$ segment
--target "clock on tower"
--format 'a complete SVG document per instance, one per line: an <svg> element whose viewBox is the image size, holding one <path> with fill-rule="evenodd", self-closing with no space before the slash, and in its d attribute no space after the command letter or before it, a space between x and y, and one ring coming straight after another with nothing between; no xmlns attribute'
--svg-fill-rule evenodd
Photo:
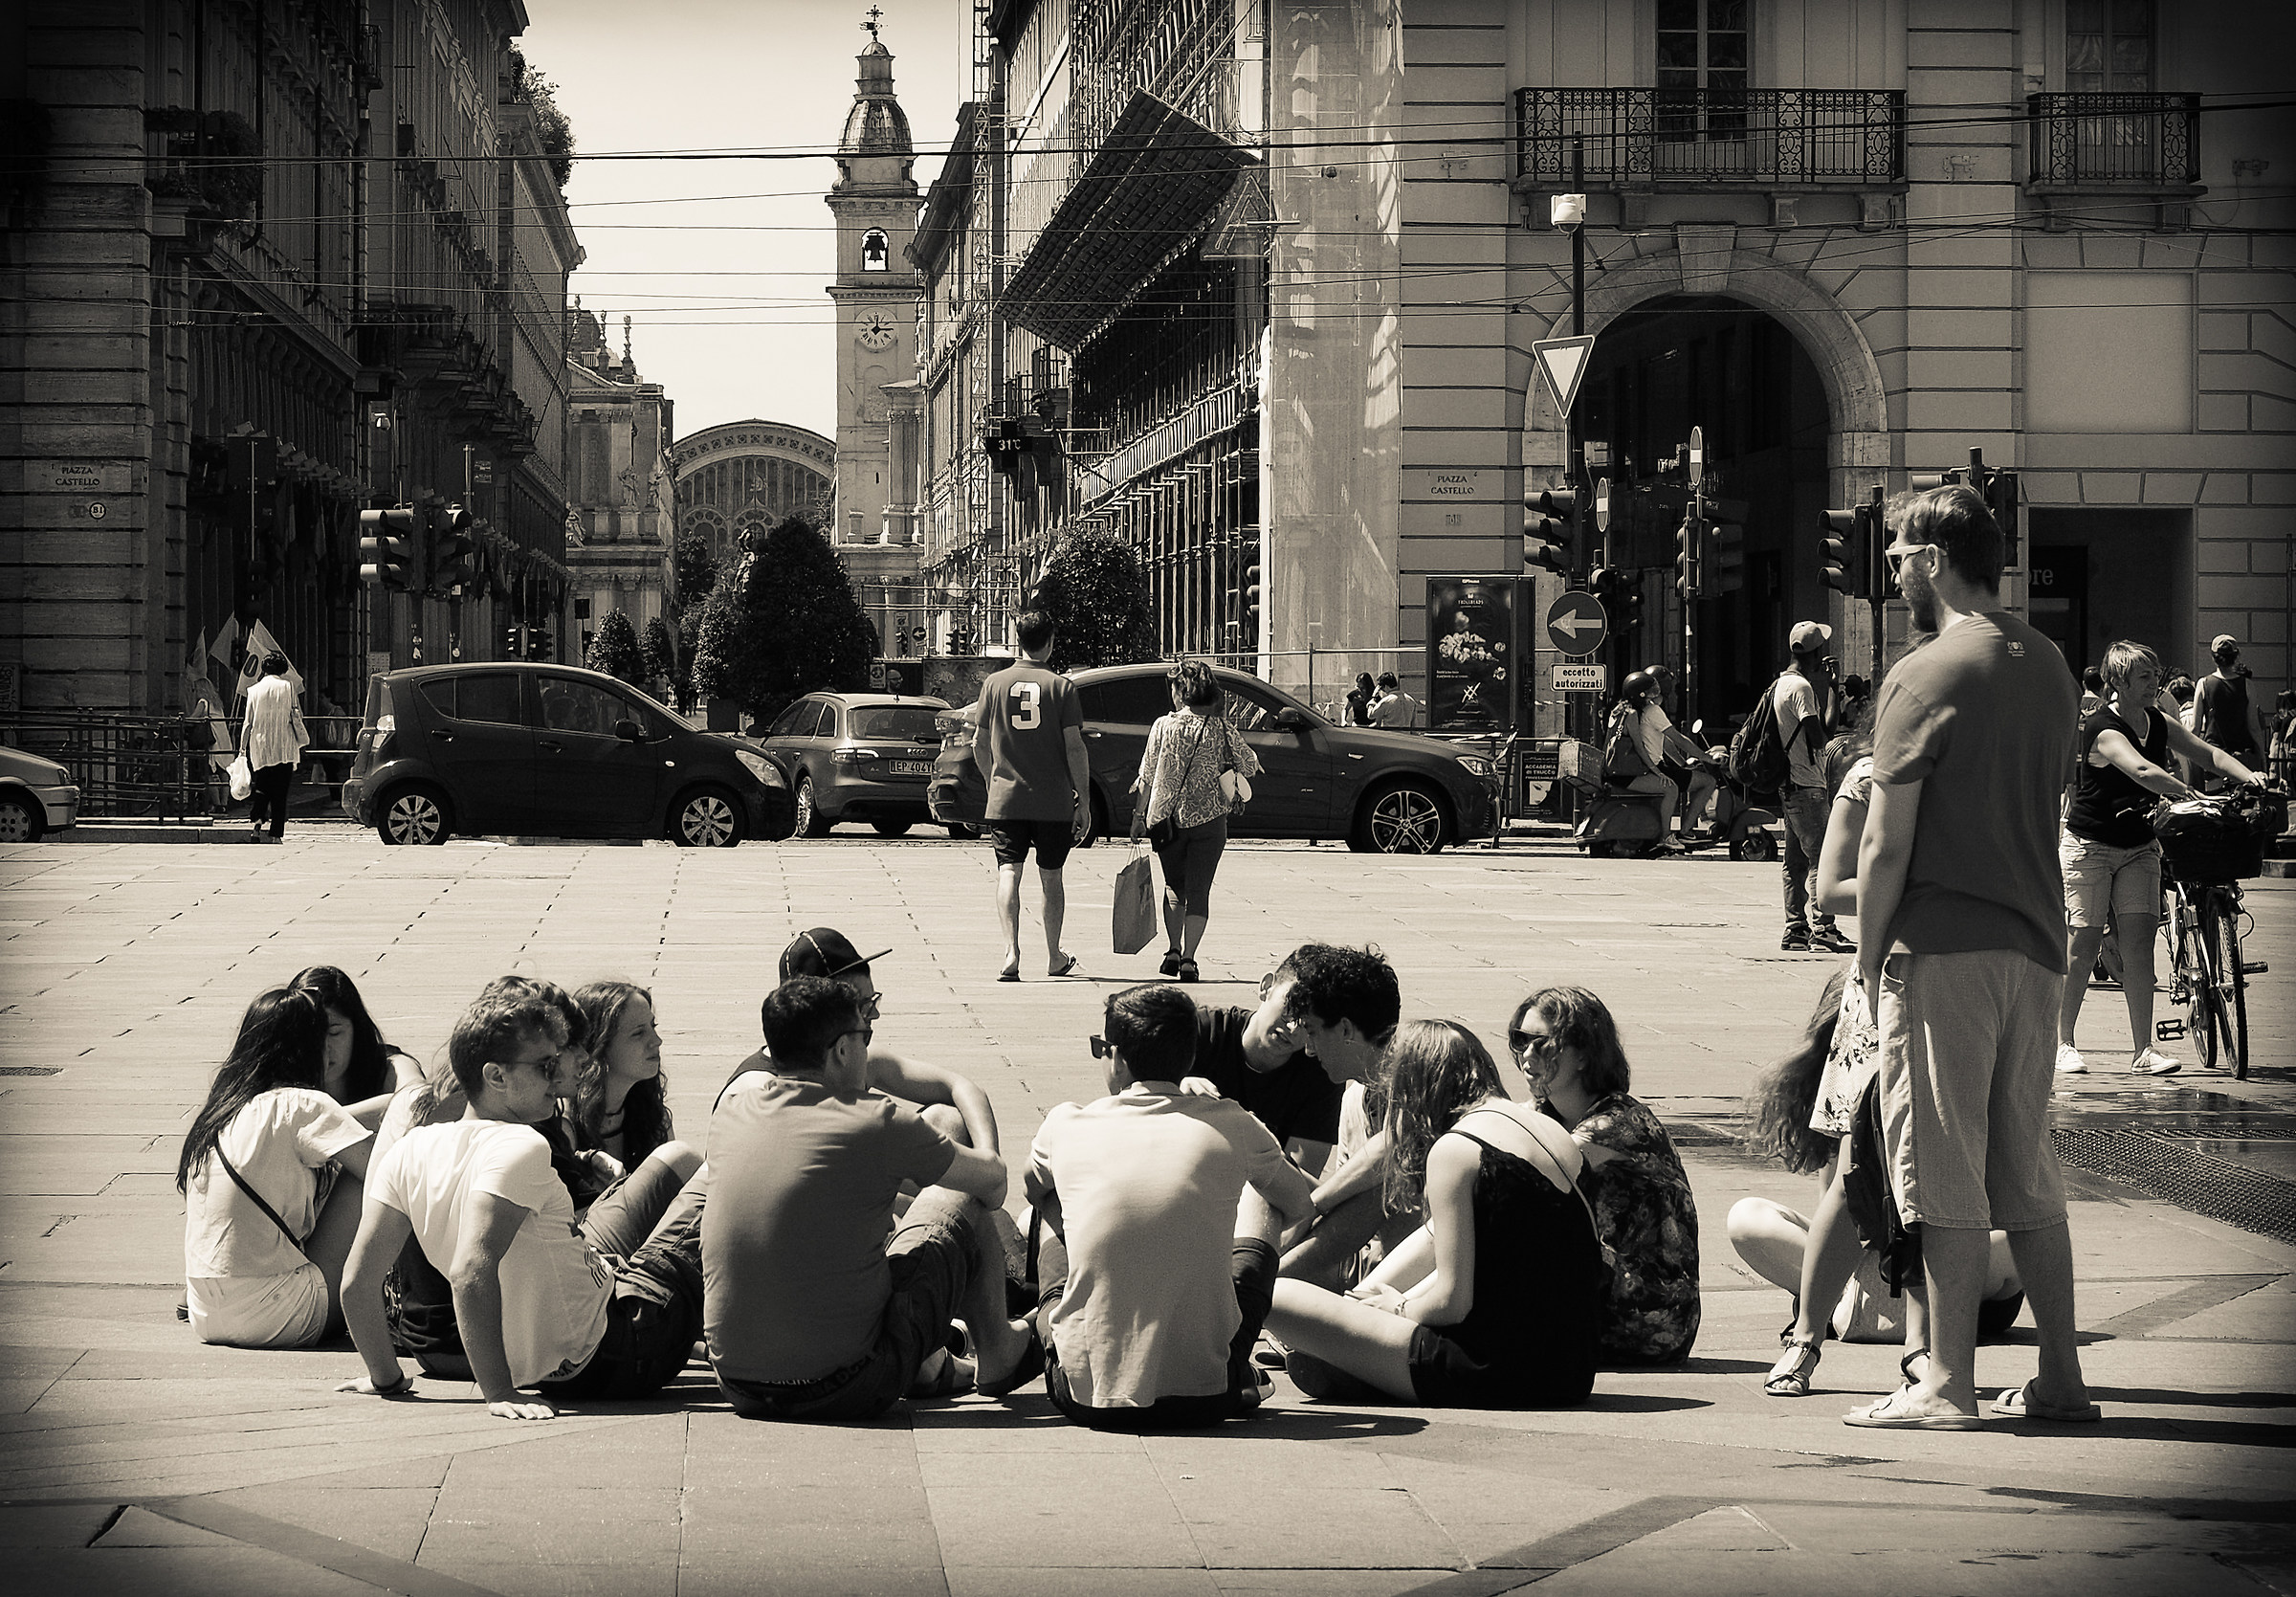
<svg viewBox="0 0 2296 1597"><path fill-rule="evenodd" d="M895 336L894 325L890 318L878 311L862 315L857 323L857 342L864 347L873 351L881 351L892 344Z"/></svg>

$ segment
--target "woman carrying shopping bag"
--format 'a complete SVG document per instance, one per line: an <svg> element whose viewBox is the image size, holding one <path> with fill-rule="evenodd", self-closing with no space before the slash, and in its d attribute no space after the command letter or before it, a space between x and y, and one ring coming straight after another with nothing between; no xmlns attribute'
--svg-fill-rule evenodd
<svg viewBox="0 0 2296 1597"><path fill-rule="evenodd" d="M1249 797L1248 779L1260 773L1257 756L1223 714L1225 696L1210 669L1199 660L1181 661L1168 676L1175 710L1152 725L1135 788L1134 838L1145 833L1158 854L1164 877L1163 915L1169 944L1159 973L1190 984L1199 978L1195 955L1206 927L1211 886L1226 839L1228 815Z"/></svg>

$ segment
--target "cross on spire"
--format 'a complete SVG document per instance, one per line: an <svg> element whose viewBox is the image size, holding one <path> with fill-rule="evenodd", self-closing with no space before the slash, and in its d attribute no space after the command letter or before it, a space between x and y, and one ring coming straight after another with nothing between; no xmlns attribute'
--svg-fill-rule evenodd
<svg viewBox="0 0 2296 1597"><path fill-rule="evenodd" d="M883 13L879 8L874 5L865 13L868 19L859 26L870 33L874 41L877 37L879 31L879 22Z"/></svg>

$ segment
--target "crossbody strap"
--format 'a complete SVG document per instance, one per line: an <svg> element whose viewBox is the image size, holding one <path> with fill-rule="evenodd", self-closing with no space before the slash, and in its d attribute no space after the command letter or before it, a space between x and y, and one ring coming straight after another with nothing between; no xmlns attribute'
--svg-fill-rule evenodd
<svg viewBox="0 0 2296 1597"><path fill-rule="evenodd" d="M1490 1114L1510 1121L1529 1139L1537 1155L1535 1160L1525 1159L1543 1170L1548 1167L1578 1200L1588 1218L1595 1236L1606 1258L1612 1256L1609 1245L1603 1240L1600 1224L1582 1187L1568 1173L1533 1132L1514 1116L1505 1111L1486 1107L1472 1110L1461 1118L1461 1122L1477 1114ZM1480 1143L1482 1140L1463 1130L1460 1122L1455 1122L1452 1128ZM1495 1150L1512 1154L1512 1148Z"/></svg>
<svg viewBox="0 0 2296 1597"><path fill-rule="evenodd" d="M223 1152L219 1140L213 1150L213 1156L242 1191L275 1225L298 1253L305 1252L304 1240L297 1236L276 1210L250 1184Z"/></svg>

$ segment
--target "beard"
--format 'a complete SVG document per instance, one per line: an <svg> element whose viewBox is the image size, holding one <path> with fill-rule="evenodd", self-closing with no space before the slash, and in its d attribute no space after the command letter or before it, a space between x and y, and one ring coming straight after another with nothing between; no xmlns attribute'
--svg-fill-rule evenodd
<svg viewBox="0 0 2296 1597"><path fill-rule="evenodd" d="M1912 567L1910 563L1902 569L1900 585L1908 603L1911 624L1916 631L1932 633L1937 631L1937 602L1935 590L1928 574Z"/></svg>

